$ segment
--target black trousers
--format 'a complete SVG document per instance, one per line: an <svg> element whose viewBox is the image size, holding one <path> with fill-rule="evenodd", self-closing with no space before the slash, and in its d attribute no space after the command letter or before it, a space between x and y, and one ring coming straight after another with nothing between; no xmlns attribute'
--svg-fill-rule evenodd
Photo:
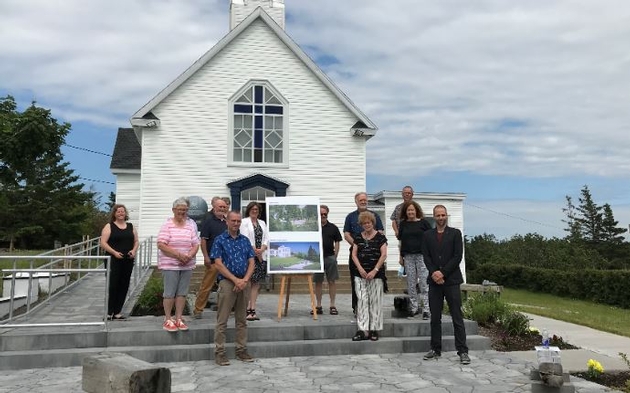
<svg viewBox="0 0 630 393"><path fill-rule="evenodd" d="M355 265L352 259L352 249L350 249L349 266L350 277L352 294L352 309L355 314L358 301L358 298L355 289L355 285L354 278L355 276L359 276L359 274Z"/></svg>
<svg viewBox="0 0 630 393"><path fill-rule="evenodd" d="M133 270L134 264L133 260L125 259L116 259L112 257L111 262L109 285L108 314L109 315L119 314L122 310L129 287L130 279Z"/></svg>
<svg viewBox="0 0 630 393"><path fill-rule="evenodd" d="M464 353L468 353L468 348L466 344L466 335L461 306L461 294L459 285L441 285L429 284L429 306L431 314L431 348L436 352L441 353L442 349L442 329L441 322L444 300L447 302L451 316L454 329L455 345L458 354Z"/></svg>

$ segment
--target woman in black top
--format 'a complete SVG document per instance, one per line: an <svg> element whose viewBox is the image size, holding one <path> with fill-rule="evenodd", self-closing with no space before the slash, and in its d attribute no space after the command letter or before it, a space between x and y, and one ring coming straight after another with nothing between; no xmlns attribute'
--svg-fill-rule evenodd
<svg viewBox="0 0 630 393"><path fill-rule="evenodd" d="M383 268L387 255L387 238L375 229L376 219L372 212L364 211L359 214L358 220L363 229L361 233L353 238L352 260L357 269L358 276L353 277L356 294L358 299L356 312L358 331L352 339L358 341L369 339L375 342L379 337L378 331L383 330L383 320L382 307L384 288L383 282L385 277L385 272Z"/></svg>
<svg viewBox="0 0 630 393"><path fill-rule="evenodd" d="M407 276L408 293L411 303L410 316L414 316L422 312L422 319L428 320L430 316L428 301L428 270L425 265L423 260L422 249L423 235L425 231L431 229L431 225L425 220L421 207L414 201L408 201L403 206L401 210L398 238L400 241L400 250ZM419 306L417 288L418 283L419 284L422 303L422 311Z"/></svg>
<svg viewBox="0 0 630 393"><path fill-rule="evenodd" d="M137 232L131 223L126 222L129 219L126 207L120 204L115 204L112 209L110 216L110 222L103 227L101 234L100 245L111 258L109 285L108 312L108 319L112 320L120 320L125 318L121 313L128 291L130 279L134 264L135 255L139 245Z"/></svg>

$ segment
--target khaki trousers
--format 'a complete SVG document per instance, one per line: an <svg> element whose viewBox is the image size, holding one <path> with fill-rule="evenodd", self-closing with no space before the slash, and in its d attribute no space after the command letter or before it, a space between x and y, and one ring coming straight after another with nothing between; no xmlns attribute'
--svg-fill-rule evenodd
<svg viewBox="0 0 630 393"><path fill-rule="evenodd" d="M236 329L235 344L236 354L243 353L247 351L247 331L246 310L250 292L250 284L248 283L244 291L234 292L234 285L229 279L224 279L219 282L217 320L214 338L216 355L225 355L225 333L227 328L227 324L232 308L234 308L235 325Z"/></svg>
<svg viewBox="0 0 630 393"><path fill-rule="evenodd" d="M206 268L199 291L197 293L194 310L194 314L198 314L202 313L207 303L210 291L215 283L218 275L218 271L213 263L211 266Z"/></svg>

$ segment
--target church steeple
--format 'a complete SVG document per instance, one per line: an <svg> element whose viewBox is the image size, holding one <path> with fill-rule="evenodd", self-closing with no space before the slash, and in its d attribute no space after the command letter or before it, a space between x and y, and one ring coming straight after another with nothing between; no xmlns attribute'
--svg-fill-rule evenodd
<svg viewBox="0 0 630 393"><path fill-rule="evenodd" d="M285 25L285 7L284 0L230 0L230 30L232 30L248 16L258 7L262 7L265 12L281 27L284 29Z"/></svg>

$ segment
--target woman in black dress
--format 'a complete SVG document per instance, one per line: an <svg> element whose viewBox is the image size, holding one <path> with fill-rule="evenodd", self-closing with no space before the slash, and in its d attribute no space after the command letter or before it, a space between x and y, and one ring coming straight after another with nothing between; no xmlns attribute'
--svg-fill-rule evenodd
<svg viewBox="0 0 630 393"><path fill-rule="evenodd" d="M111 258L110 275L109 280L108 319L113 320L118 320L125 319L121 312L127 295L130 279L133 269L135 257L139 245L137 232L131 223L127 222L129 218L127 210L125 206L121 204L115 204L111 211L109 223L105 225L101 232L100 245Z"/></svg>

